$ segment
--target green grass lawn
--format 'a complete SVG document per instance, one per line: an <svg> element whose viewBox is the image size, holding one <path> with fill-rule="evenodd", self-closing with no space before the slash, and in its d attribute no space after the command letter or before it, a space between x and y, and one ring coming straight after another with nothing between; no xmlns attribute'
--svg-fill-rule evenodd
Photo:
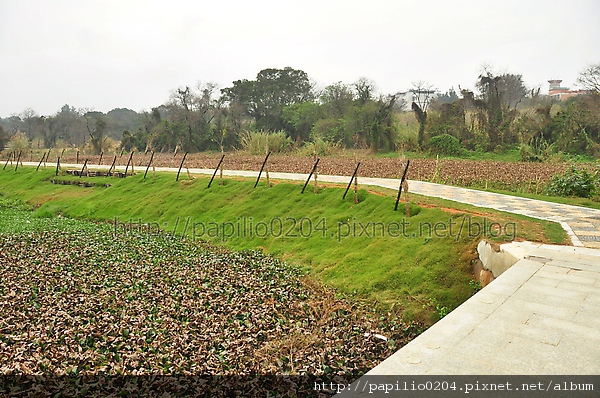
<svg viewBox="0 0 600 398"><path fill-rule="evenodd" d="M303 269L344 294L367 300L383 310L394 309L407 319L431 323L444 313L460 304L473 293L471 269L475 246L484 236L498 242L518 238L556 242L564 242L565 234L556 224L460 205L446 201L417 197L417 203L411 206L411 217L406 217L403 204L397 212L393 211L395 197L391 191L360 191L360 204L354 204L352 194L342 201L343 189L336 187L321 188L316 196L311 189L302 194L300 185L289 183L278 183L268 189L263 181L255 190L253 181L229 179L221 186L216 182L207 190L208 177L176 182L173 174L157 174L156 178L144 179L139 175L125 179L61 177L57 178L109 182L111 187L84 187L51 184L55 171L25 168L18 171L0 172L0 193L7 197L24 200L35 206L37 218L61 216L113 222L116 233L128 229L151 233L157 228L194 239L204 239L236 249L260 248ZM459 210L448 211L453 206Z"/></svg>

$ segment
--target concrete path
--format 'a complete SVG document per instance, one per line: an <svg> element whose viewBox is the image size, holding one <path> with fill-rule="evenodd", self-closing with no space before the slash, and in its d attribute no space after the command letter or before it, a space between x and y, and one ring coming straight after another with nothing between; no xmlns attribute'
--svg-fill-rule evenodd
<svg viewBox="0 0 600 398"><path fill-rule="evenodd" d="M409 180L409 189L411 193L440 198L480 207L493 209L507 212L560 223L570 236L574 246L582 246L594 248L600 248L600 210L512 196L426 182ZM397 190L400 181L396 179L359 177L359 185L366 185L382 187ZM298 173L287 173L269 172L270 178L286 180L305 181L309 175ZM350 181L348 176L319 175L318 179L322 182L346 184ZM242 177L257 178L258 171L246 171L224 170L224 175ZM214 169L188 169L193 174L204 174L213 175ZM177 172L178 168L157 167L155 171L166 172ZM78 169L83 165L69 164L62 164L63 167ZM108 169L109 166L89 165L97 169ZM23 162L27 165L37 166L36 162ZM126 166L117 166L118 170L123 171ZM48 167L56 167L56 164L48 163ZM136 170L142 169L137 165Z"/></svg>
<svg viewBox="0 0 600 398"><path fill-rule="evenodd" d="M503 249L523 254L523 258L483 289L404 347L370 371L366 375L434 375L455 374L524 375L542 374L566 375L571 374L600 375L600 251L586 248L544 245L524 242L510 244Z"/></svg>

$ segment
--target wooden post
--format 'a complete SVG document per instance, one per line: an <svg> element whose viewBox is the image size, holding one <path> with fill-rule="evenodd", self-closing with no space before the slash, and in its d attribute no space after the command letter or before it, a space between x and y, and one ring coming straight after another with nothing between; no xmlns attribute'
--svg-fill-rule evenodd
<svg viewBox="0 0 600 398"><path fill-rule="evenodd" d="M152 151L150 160L147 167L144 175L144 179L145 179L148 172L149 168L152 163L154 155L154 151Z"/></svg>
<svg viewBox="0 0 600 398"><path fill-rule="evenodd" d="M187 151L186 153L185 151L184 156L182 160L177 174L176 181L180 180L179 179L179 177L181 169L182 168L187 155Z"/></svg>
<svg viewBox="0 0 600 398"><path fill-rule="evenodd" d="M114 159L105 177L107 177L111 174L111 170L115 167L116 159L117 161L117 157L115 154Z"/></svg>
<svg viewBox="0 0 600 398"><path fill-rule="evenodd" d="M100 157L99 159L99 163L97 164L101 165L102 163L103 155L103 151L101 151Z"/></svg>
<svg viewBox="0 0 600 398"><path fill-rule="evenodd" d="M317 194L318 190L318 164L315 168L314 173L314 194ZM315 156L316 158L316 155Z"/></svg>
<svg viewBox="0 0 600 398"><path fill-rule="evenodd" d="M357 165L355 172L354 181L354 203L357 204L358 204L358 177L357 170L358 172L358 167L360 164L360 162L357 162L357 158L356 153L354 150L353 157L354 155L354 160Z"/></svg>
<svg viewBox="0 0 600 398"><path fill-rule="evenodd" d="M269 188L271 187L269 173L268 163L265 167L265 173L267 184L267 188Z"/></svg>
<svg viewBox="0 0 600 398"><path fill-rule="evenodd" d="M400 184L398 194L395 205L394 210L395 211L397 211L398 205L400 198L403 186L404 180L405 182L407 172L410 162L410 160L407 160L406 166L403 173Z"/></svg>
<svg viewBox="0 0 600 398"><path fill-rule="evenodd" d="M76 157L76 164L79 164L79 151L77 148Z"/></svg>
<svg viewBox="0 0 600 398"><path fill-rule="evenodd" d="M44 152L43 156L38 164L37 169L36 167L36 171L38 171L40 167L46 156L46 152Z"/></svg>
<svg viewBox="0 0 600 398"><path fill-rule="evenodd" d="M20 161L20 160L22 153L22 149L19 153L16 163L15 170L16 172Z"/></svg>
<svg viewBox="0 0 600 398"><path fill-rule="evenodd" d="M260 179L262 173L266 164L267 164L268 159L271 152L268 152L264 160L258 175L257 179L255 183L254 188L257 186Z"/></svg>
<svg viewBox="0 0 600 398"><path fill-rule="evenodd" d="M218 170L221 170L221 181L222 179L222 163L225 156L224 154L223 154L212 176L207 187L208 188L210 188L211 185Z"/></svg>
<svg viewBox="0 0 600 398"><path fill-rule="evenodd" d="M358 204L358 175L356 175L354 179L354 203L357 204Z"/></svg>
<svg viewBox="0 0 600 398"><path fill-rule="evenodd" d="M305 190L305 189L309 182L312 176L312 175L316 169L318 165L320 158L317 158L317 159L306 181L301 192L302 194Z"/></svg>
<svg viewBox="0 0 600 398"><path fill-rule="evenodd" d="M79 177L81 178L85 169L87 165L88 159L85 159L82 169L81 169Z"/></svg>
<svg viewBox="0 0 600 398"><path fill-rule="evenodd" d="M343 196L343 198L344 200L351 186L353 181L356 181L356 177L358 169L360 165L360 162L359 162L356 167L349 182L349 183ZM356 183L355 185L355 195L356 193Z"/></svg>
<svg viewBox="0 0 600 398"><path fill-rule="evenodd" d="M8 157L6 162L3 168L3 170L5 170L7 166L9 161L13 162L12 161L12 159L13 153L11 152ZM12 162L11 165L12 167Z"/></svg>
<svg viewBox="0 0 600 398"><path fill-rule="evenodd" d="M405 199L406 203L405 208L406 206L406 217L410 218L410 211L409 192L409 186L407 180L405 180L404 183Z"/></svg>
<svg viewBox="0 0 600 398"><path fill-rule="evenodd" d="M56 170L55 174L57 177L60 167L60 157L58 157L57 160Z"/></svg>
<svg viewBox="0 0 600 398"><path fill-rule="evenodd" d="M224 184L223 175L223 168L222 161L225 155L223 153L222 158L220 163L219 172L220 176L219 185L223 185Z"/></svg>
<svg viewBox="0 0 600 398"><path fill-rule="evenodd" d="M130 156L125 170L124 177L125 178L127 177L127 173L128 171L129 165L132 161L133 156L134 152L133 150L130 154ZM133 164L132 167L133 169Z"/></svg>
<svg viewBox="0 0 600 398"><path fill-rule="evenodd" d="M269 169L268 164L265 164L265 171L267 184L267 188L270 188L271 185L270 184ZM266 143L265 153L269 154L269 140L267 136Z"/></svg>

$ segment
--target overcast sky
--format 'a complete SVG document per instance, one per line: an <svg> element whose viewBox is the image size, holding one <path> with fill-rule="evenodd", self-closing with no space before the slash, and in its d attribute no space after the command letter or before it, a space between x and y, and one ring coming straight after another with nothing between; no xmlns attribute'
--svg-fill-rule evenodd
<svg viewBox="0 0 600 398"><path fill-rule="evenodd" d="M563 85L574 86L578 73L591 64L600 62L600 0L592 0L277 0L158 1L154 0L0 0L0 117L6 117L30 107L42 115L53 115L64 103L79 108L90 108L106 112L117 107L146 110L166 102L172 89L201 82L215 82L222 88L239 79L254 79L261 69L290 67L303 70L321 87L339 81L352 84L362 76L372 80L381 94L408 90L415 81L425 81L444 92L453 87L473 87L483 65L490 65L494 71L521 74L529 87L539 86L547 93L547 79L563 78Z"/></svg>

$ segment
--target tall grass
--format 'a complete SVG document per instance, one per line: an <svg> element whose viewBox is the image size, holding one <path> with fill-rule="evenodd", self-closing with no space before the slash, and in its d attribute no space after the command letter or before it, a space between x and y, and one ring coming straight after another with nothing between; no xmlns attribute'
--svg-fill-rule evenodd
<svg viewBox="0 0 600 398"><path fill-rule="evenodd" d="M293 142L287 135L285 131L270 132L268 131L259 131L255 132L247 131L242 133L240 142L243 150L255 155L262 155L268 152L279 153L289 152L291 150Z"/></svg>

